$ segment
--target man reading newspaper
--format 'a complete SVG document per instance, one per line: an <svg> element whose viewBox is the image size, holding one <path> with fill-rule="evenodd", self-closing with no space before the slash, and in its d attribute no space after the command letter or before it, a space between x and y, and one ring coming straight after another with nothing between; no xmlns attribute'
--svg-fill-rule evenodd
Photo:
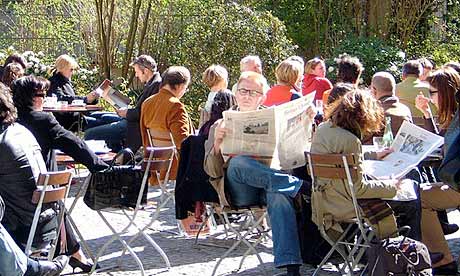
<svg viewBox="0 0 460 276"><path fill-rule="evenodd" d="M223 156L222 145L235 130L226 127L224 121L220 120L215 123L210 130L209 137L205 145L205 169L212 179L212 183L219 195L221 202L227 204L227 200L234 206L239 207L261 205L265 197L272 228L273 238L274 263L276 267L285 267L288 275L299 275L299 268L302 263L300 252L295 213L293 206L293 199L304 190L310 190L310 187L303 186L303 181L285 172L269 168L270 156L264 151L262 158L257 160L247 155ZM264 101L268 85L266 80L262 75L252 72L243 72L238 80L236 96L237 104L232 110L239 112L246 112L264 109L261 105ZM242 132L251 137L253 142L246 145L250 152L254 152L250 149L259 148L263 151L256 142L255 136L266 136L270 131L270 126L266 126L274 121L258 123L249 121ZM315 114L314 109L308 108L308 117L312 120ZM228 193L224 193L224 178L225 180L225 189ZM275 146L269 150L273 153Z"/></svg>

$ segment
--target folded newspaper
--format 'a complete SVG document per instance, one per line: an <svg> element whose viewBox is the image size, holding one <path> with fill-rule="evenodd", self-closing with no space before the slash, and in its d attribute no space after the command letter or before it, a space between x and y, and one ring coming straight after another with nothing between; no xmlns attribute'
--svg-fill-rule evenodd
<svg viewBox="0 0 460 276"><path fill-rule="evenodd" d="M231 130L226 134L221 150L225 158L237 155L246 155L251 156L257 159L263 159L271 161L270 167L277 169L290 169L302 166L305 162L304 151L308 150L311 131L312 122L308 117L306 113L307 108L311 105L314 98L314 93L313 93L281 105L255 111L246 112L234 111L224 111L223 117L226 128Z"/></svg>
<svg viewBox="0 0 460 276"><path fill-rule="evenodd" d="M114 107L118 109L129 106L130 101L129 97L128 97L124 95L120 92L111 87L111 83L110 80L106 79L101 83L101 85L94 91L101 96Z"/></svg>
<svg viewBox="0 0 460 276"><path fill-rule="evenodd" d="M392 178L399 179L403 177L420 163L425 158L444 143L443 137L437 135L404 120L395 138L391 147L394 151L382 160L364 160L363 167L365 174L375 179L390 179Z"/></svg>

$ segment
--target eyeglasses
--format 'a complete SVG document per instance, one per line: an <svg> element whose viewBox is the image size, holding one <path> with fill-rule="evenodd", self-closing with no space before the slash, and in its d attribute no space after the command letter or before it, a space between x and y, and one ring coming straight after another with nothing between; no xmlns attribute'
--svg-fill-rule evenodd
<svg viewBox="0 0 460 276"><path fill-rule="evenodd" d="M245 96L249 95L251 97L257 97L263 95L263 93L259 91L255 90L250 90L242 88L240 88L237 90L238 92L241 96Z"/></svg>
<svg viewBox="0 0 460 276"><path fill-rule="evenodd" d="M45 98L46 96L46 94L44 93L38 93L40 94L35 94L34 97L38 97Z"/></svg>
<svg viewBox="0 0 460 276"><path fill-rule="evenodd" d="M434 96L433 95L438 93L438 90L434 89L430 89L429 92L430 96Z"/></svg>

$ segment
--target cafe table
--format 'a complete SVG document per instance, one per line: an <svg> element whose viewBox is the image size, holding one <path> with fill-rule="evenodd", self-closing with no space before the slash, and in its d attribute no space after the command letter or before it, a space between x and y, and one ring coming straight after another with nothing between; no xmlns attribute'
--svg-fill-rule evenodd
<svg viewBox="0 0 460 276"><path fill-rule="evenodd" d="M103 107L96 105L73 105L69 104L71 105L63 105L45 106L43 107L43 111L57 113L57 112L66 113L76 112L79 114L78 125L78 133L80 137L82 134L82 128L83 118L82 114L87 112L102 111Z"/></svg>

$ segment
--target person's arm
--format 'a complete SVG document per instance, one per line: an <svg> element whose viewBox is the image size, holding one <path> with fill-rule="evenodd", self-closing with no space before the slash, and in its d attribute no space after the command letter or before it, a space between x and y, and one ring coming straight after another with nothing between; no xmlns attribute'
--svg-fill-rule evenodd
<svg viewBox="0 0 460 276"><path fill-rule="evenodd" d="M143 145L145 149L147 146L151 146L150 143L148 136L147 130L148 128L146 125L145 121L145 117L147 113L148 107L147 103L143 103L141 107L141 114L139 124L140 128L140 132L142 140L142 145Z"/></svg>
<svg viewBox="0 0 460 276"><path fill-rule="evenodd" d="M189 118L184 105L178 102L173 105L171 110L167 116L167 120L168 128L172 136L177 149L180 149L182 141L191 134L192 130L189 124Z"/></svg>
<svg viewBox="0 0 460 276"><path fill-rule="evenodd" d="M214 150L215 140L215 133L216 127L221 123L218 120L211 128L209 132L208 140L206 140L205 144L205 148L204 169L209 176L213 178L219 178L223 177L224 173L223 167L224 165L224 160L222 154L218 151Z"/></svg>
<svg viewBox="0 0 460 276"><path fill-rule="evenodd" d="M74 159L76 163L80 163L86 166L91 172L98 171L105 169L109 166L103 161L93 152L89 148L84 141L79 138L69 131L63 128L53 117L49 117L48 126L47 125L49 136L52 142L51 145L53 149L58 149L70 156Z"/></svg>

